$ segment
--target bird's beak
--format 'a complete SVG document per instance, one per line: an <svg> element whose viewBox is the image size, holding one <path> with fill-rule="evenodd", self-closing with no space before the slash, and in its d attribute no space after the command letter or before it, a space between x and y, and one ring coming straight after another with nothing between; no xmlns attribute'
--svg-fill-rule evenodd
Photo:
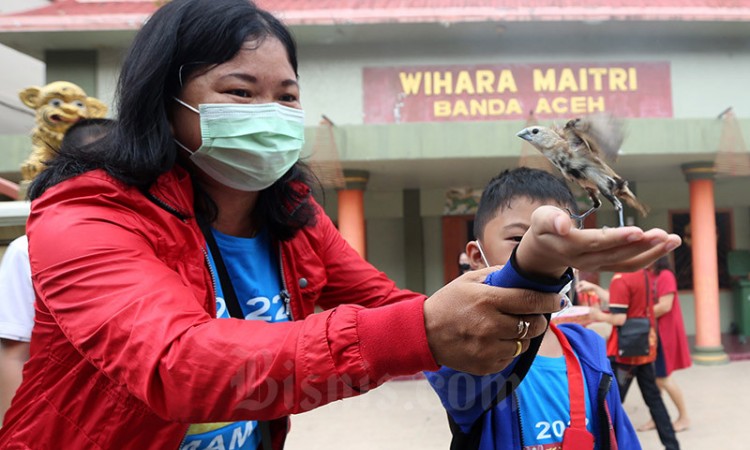
<svg viewBox="0 0 750 450"><path fill-rule="evenodd" d="M527 141L531 141L531 137L532 137L531 133L530 133L528 128L524 128L524 129L520 131L515 135Z"/></svg>

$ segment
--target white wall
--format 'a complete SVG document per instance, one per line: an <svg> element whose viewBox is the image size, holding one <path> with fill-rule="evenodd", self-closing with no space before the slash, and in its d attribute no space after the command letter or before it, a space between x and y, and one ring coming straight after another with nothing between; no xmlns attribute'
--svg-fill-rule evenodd
<svg viewBox="0 0 750 450"><path fill-rule="evenodd" d="M116 111L114 111L113 104L119 73L119 68L126 49L109 49L107 50L99 50L97 54L98 64L96 77L97 81L97 97L112 108L107 115L113 116Z"/></svg>
<svg viewBox="0 0 750 450"><path fill-rule="evenodd" d="M19 92L29 86L44 84L44 64L40 61L18 52L8 47L0 45L0 66L5 70L0 70L0 134L28 134L34 126L34 113L21 102L18 97ZM44 6L49 2L41 0L1 0L0 5L0 15Z"/></svg>

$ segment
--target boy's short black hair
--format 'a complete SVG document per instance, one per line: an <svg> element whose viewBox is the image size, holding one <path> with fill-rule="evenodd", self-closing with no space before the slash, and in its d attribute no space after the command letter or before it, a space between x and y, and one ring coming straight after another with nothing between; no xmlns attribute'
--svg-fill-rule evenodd
<svg viewBox="0 0 750 450"><path fill-rule="evenodd" d="M91 144L101 138L106 134L114 127L115 123L112 119L100 118L89 118L87 119L82 119L70 126L65 133L58 153L66 154L71 151L78 150Z"/></svg>
<svg viewBox="0 0 750 450"><path fill-rule="evenodd" d="M97 142L113 129L115 123L112 119L100 118L89 118L80 120L68 128L63 137L59 149L56 149L56 156L50 160L45 162L46 167L40 174L36 176L29 187L27 194L28 199L33 200L39 197L50 186L60 183L66 179L89 170L81 160L85 159L81 155L91 154L98 150Z"/></svg>
<svg viewBox="0 0 750 450"><path fill-rule="evenodd" d="M548 202L566 207L573 213L577 213L577 206L574 196L564 181L545 171L526 167L520 167L510 170L506 170L493 178L483 191L474 221L474 235L481 240L486 224L496 216L501 211L511 206L511 202L516 198L525 197L533 201Z"/></svg>

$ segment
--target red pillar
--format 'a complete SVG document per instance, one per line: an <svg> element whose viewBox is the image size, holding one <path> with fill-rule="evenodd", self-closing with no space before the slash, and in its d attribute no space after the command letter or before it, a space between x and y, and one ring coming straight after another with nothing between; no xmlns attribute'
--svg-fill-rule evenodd
<svg viewBox="0 0 750 450"><path fill-rule="evenodd" d="M682 165L682 169L689 184L690 194L690 221L691 225L693 281L695 301L696 341L693 358L697 364L723 364L729 361L721 343L718 264L714 196L714 181L715 171L713 162L696 162Z"/></svg>
<svg viewBox="0 0 750 450"><path fill-rule="evenodd" d="M362 257L366 259L366 234L364 208L364 192L369 176L368 171L344 169L344 174L345 188L338 190L338 225L339 231L344 238Z"/></svg>

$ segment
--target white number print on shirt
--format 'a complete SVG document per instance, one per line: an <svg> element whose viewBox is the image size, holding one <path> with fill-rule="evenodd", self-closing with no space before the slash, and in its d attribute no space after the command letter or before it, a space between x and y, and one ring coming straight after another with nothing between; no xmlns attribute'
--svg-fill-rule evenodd
<svg viewBox="0 0 750 450"><path fill-rule="evenodd" d="M216 297L217 309L216 313L216 317L219 318L223 317L227 310L226 305L224 298L220 297Z"/></svg>
<svg viewBox="0 0 750 450"><path fill-rule="evenodd" d="M536 423L535 426L536 429L540 429L536 437L538 440L555 438L562 439L564 432L565 428L569 425L569 421L567 424L560 420L556 420L551 423L546 421L541 421ZM588 427L589 420L587 417L585 423Z"/></svg>
<svg viewBox="0 0 750 450"><path fill-rule="evenodd" d="M287 320L286 306L279 295L275 295L271 300L266 297L256 297L248 300L246 304L250 307L255 310L245 316L245 320L261 320L271 322Z"/></svg>
<svg viewBox="0 0 750 450"><path fill-rule="evenodd" d="M551 423L544 421L536 423L535 426L536 429L540 429L536 437L538 440L545 439L550 439L554 436L556 438L561 439L564 432L565 426L564 422L559 420Z"/></svg>

